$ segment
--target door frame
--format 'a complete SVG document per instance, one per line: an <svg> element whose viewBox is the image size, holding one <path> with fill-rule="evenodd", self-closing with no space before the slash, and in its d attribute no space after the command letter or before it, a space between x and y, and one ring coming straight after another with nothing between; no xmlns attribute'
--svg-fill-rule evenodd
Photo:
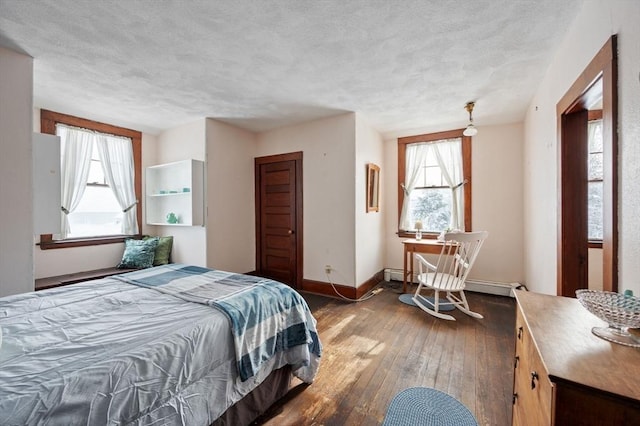
<svg viewBox="0 0 640 426"><path fill-rule="evenodd" d="M295 180L296 184L295 201L295 221L293 229L296 240L296 247L295 254L296 258L295 267L295 280L293 287L296 289L302 289L303 283L303 199L303 188L302 184L303 176L302 170L303 160L303 151L259 157L254 158L255 200L255 258L256 274L261 274L261 257L262 253L261 234L261 197L260 166L265 164L282 162L287 161L294 161L295 165Z"/></svg>
<svg viewBox="0 0 640 426"><path fill-rule="evenodd" d="M586 227L586 195L575 197L571 195L586 191L586 180L577 180L571 170L576 167L576 151L581 152L587 148L581 147L576 148L575 144L586 144L586 136L574 133L571 129L581 120L579 112L586 109L594 93L596 84L602 80L603 132L603 290L616 292L618 288L618 183L617 160L618 156L617 129L618 122L617 69L617 37L613 34L558 103L556 109L558 124L558 186L557 295L575 297L575 290L588 287L588 260L579 259L581 251L586 249L587 235L578 235L575 229L579 228L570 225L573 220L583 221ZM586 156L580 166L584 166L586 175ZM586 119L584 123L586 135Z"/></svg>

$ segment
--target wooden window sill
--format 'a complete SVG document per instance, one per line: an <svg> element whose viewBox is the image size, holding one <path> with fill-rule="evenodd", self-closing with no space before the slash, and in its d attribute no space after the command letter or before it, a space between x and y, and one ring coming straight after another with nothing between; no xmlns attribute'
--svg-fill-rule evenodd
<svg viewBox="0 0 640 426"><path fill-rule="evenodd" d="M41 250L57 249L75 247L100 245L107 244L122 243L127 238L134 238L139 239L142 235L121 235L102 237L84 238L61 240L53 240L50 234L48 235L42 235L41 240L38 244Z"/></svg>
<svg viewBox="0 0 640 426"><path fill-rule="evenodd" d="M415 232L403 231L399 231L396 233L399 238L415 238ZM435 239L437 238L439 234L435 233L423 233L422 236L423 239Z"/></svg>

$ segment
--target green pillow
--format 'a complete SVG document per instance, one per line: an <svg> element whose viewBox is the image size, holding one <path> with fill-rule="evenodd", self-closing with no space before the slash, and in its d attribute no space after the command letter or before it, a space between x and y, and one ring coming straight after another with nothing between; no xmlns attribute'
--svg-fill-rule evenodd
<svg viewBox="0 0 640 426"><path fill-rule="evenodd" d="M146 239L145 240L125 239L125 250L121 261L117 266L118 269L140 268L148 268L153 266L156 249L159 241L158 237Z"/></svg>
<svg viewBox="0 0 640 426"><path fill-rule="evenodd" d="M153 266L157 266L166 264L170 263L170 259L172 250L173 238L172 236L158 237L151 237L147 236L143 238L145 239L158 238L158 244L156 248L154 257Z"/></svg>

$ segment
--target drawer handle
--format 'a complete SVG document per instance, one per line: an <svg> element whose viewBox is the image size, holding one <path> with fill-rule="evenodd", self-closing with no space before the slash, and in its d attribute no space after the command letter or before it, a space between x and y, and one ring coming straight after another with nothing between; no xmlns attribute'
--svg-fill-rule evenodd
<svg viewBox="0 0 640 426"><path fill-rule="evenodd" d="M517 368L519 363L519 356L515 356L514 363L514 368Z"/></svg>
<svg viewBox="0 0 640 426"><path fill-rule="evenodd" d="M518 394L517 393L513 393L512 398L512 404L516 405L515 404L517 400L518 396Z"/></svg>
<svg viewBox="0 0 640 426"><path fill-rule="evenodd" d="M520 341L522 338L523 328L521 325L518 329L517 337Z"/></svg>
<svg viewBox="0 0 640 426"><path fill-rule="evenodd" d="M533 371L531 374L531 388L532 390L535 389L536 385L536 380L539 380L539 377L537 372Z"/></svg>

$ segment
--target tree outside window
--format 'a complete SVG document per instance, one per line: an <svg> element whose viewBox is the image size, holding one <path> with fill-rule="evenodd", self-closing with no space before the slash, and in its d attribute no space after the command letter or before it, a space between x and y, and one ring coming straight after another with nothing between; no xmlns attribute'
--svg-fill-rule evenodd
<svg viewBox="0 0 640 426"><path fill-rule="evenodd" d="M415 224L418 220L422 222L423 232L428 232L438 233L448 228L450 224L451 216L451 192L447 187L446 189L434 187L435 188L417 188L412 192L410 204L411 218L411 223Z"/></svg>

